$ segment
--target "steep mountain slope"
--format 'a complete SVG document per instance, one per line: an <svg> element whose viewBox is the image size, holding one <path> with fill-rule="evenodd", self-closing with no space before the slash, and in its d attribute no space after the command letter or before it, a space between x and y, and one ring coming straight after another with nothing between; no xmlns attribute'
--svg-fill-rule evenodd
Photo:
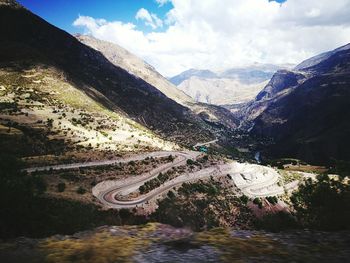
<svg viewBox="0 0 350 263"><path fill-rule="evenodd" d="M81 42L99 51L111 62L115 65L120 67L124 69L133 75L137 77L142 79L151 85L155 87L168 97L173 100L182 105L187 105L185 104L194 101L187 95L175 87L166 79L160 74L150 65L141 59L131 53L125 49L121 47L116 44L105 41L99 40L91 36L85 35L76 35L77 39Z"/></svg>
<svg viewBox="0 0 350 263"><path fill-rule="evenodd" d="M306 69L320 63L321 62L327 59L334 54L340 51L349 49L350 48L350 44L348 44L334 50L323 53L315 56L306 60L299 64L295 67L295 70L301 70Z"/></svg>
<svg viewBox="0 0 350 263"><path fill-rule="evenodd" d="M321 56L317 56L301 63L296 68L300 71L280 71L275 74L267 86L258 95L255 99L239 112L242 122L242 126L249 130L254 135L272 137L276 143L267 150L273 155L287 157L297 157L311 162L322 163L328 162L334 159L350 160L350 44L328 53L320 60Z"/></svg>
<svg viewBox="0 0 350 263"><path fill-rule="evenodd" d="M275 101L277 101L280 97L284 96L293 90L296 86L300 84L305 80L305 76L302 74L284 70L278 70L273 76L264 89L259 92L255 98L255 99L245 104L236 114L242 120L241 125L247 126L252 121L262 113L269 105Z"/></svg>
<svg viewBox="0 0 350 263"><path fill-rule="evenodd" d="M227 109L202 103L197 103L189 96L179 89L160 74L151 66L141 59L132 54L123 48L113 43L100 40L90 36L82 35L78 35L77 38L83 43L99 51L111 62L115 65L124 69L134 76L143 80L156 88L168 97L185 107L188 108L208 124L206 128L216 132L219 125L230 129L236 127L238 123ZM208 74L206 71L202 74Z"/></svg>
<svg viewBox="0 0 350 263"><path fill-rule="evenodd" d="M198 102L211 103L217 105L238 105L249 101L252 99L261 91L268 81L278 69L290 67L290 65L281 66L266 64L259 64L257 63L247 67L237 68L233 68L218 72L214 72L207 70L198 70L192 69L184 72L170 79L181 90Z"/></svg>
<svg viewBox="0 0 350 263"><path fill-rule="evenodd" d="M169 143L124 115L110 110L67 81L63 72L45 65L32 67L25 69L6 67L0 67L0 146L4 153L16 155L21 157L55 155L62 155L84 151L84 158L91 158L94 154L92 150L106 152L111 151L119 153L157 149L165 149L170 150L178 147L174 143ZM96 92L96 96L103 96Z"/></svg>
<svg viewBox="0 0 350 263"><path fill-rule="evenodd" d="M169 138L183 138L179 141L185 144L191 144L195 142L210 139L214 137L205 127L205 123L190 110L170 99L157 89L145 81L130 74L125 70L114 65L99 52L83 44L67 33L49 24L37 16L12 1L2 1L0 7L0 32L2 36L0 46L0 54L1 68L10 71L21 72L25 70L30 70L38 66L57 70L63 77L65 81L111 111L132 119L151 129L160 135Z"/></svg>

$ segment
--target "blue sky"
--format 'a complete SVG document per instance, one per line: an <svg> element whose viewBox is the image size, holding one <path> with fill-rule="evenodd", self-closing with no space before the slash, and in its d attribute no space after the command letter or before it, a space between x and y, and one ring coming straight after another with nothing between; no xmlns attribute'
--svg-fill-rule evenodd
<svg viewBox="0 0 350 263"><path fill-rule="evenodd" d="M58 27L72 33L83 33L83 29L72 25L73 21L80 15L106 19L108 21L117 21L134 23L139 29L145 32L149 32L151 30L149 27L145 26L143 22L135 18L137 11L141 8L145 8L151 13L156 14L159 18L163 19L168 11L174 6L169 2L161 6L154 0L84 0L56 0L52 1L42 0L18 0L18 2L36 14ZM268 0L282 3L287 0ZM162 28L158 28L157 31L165 30L166 26Z"/></svg>
<svg viewBox="0 0 350 263"><path fill-rule="evenodd" d="M350 0L203 0L48 0L17 0L23 5L52 24L71 33L86 33L100 39L115 43L125 48L145 60L165 76L173 76L190 68L220 70L260 63L283 64L289 63L296 64L310 57L346 44L350 42Z"/></svg>
<svg viewBox="0 0 350 263"><path fill-rule="evenodd" d="M153 13L157 14L158 17L163 18L168 11L174 6L169 2L160 7L154 0L71 0L55 0L51 1L43 0L18 0L18 2L36 14L40 16L52 24L71 33L82 33L82 29L72 25L73 21L80 15L106 19L106 20L111 21L117 20L125 23L128 22L134 23L137 27L146 32L150 30L142 21L136 20L135 15L140 8L144 8Z"/></svg>

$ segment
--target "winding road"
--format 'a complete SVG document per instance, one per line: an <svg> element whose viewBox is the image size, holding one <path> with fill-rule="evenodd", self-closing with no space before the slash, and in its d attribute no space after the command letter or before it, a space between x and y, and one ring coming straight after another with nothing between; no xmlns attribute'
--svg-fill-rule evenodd
<svg viewBox="0 0 350 263"><path fill-rule="evenodd" d="M149 172L138 176L130 176L123 180L105 181L98 183L92 190L93 194L101 203L110 208L131 208L141 206L145 204L149 201L157 198L171 189L184 183L215 176L230 174L232 178L234 185L240 189L242 193L252 198L284 194L285 188L276 185L280 176L277 171L269 167L253 164L233 162L209 167L195 172L182 174L175 178L166 182L159 187L143 195L138 196L134 199L124 199L127 195L138 190L145 182L157 177L160 172L164 173L170 169L177 166L185 165L188 159L195 160L201 153L193 151L178 151L174 152L168 151L160 151L158 152L146 153L110 160L105 160L81 163L64 164L24 169L28 172L52 170L71 169L83 167L91 167L116 164L142 160L151 157L157 158L164 157L171 155L175 157L174 161L163 164ZM297 188L297 182L293 182L287 186L287 190Z"/></svg>
<svg viewBox="0 0 350 263"><path fill-rule="evenodd" d="M146 159L148 157L152 157L156 158L169 156L170 155L174 155L186 157L190 159L196 158L199 154L198 152L190 151L183 152L181 151L177 152L167 151L158 151L160 152L155 152L139 154L121 158L105 160L94 161L86 162L82 162L66 164L53 165L38 167L34 167L23 169L23 171L30 173L38 171L61 170L73 169L77 168L88 167L92 167L110 165L114 165L120 163L127 163L131 161L137 161Z"/></svg>

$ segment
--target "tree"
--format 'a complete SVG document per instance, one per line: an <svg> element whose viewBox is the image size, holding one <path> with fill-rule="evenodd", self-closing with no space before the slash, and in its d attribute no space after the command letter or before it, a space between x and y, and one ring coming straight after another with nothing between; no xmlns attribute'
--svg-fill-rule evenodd
<svg viewBox="0 0 350 263"><path fill-rule="evenodd" d="M139 188L139 190L141 194L145 193L146 189L144 185L141 185Z"/></svg>
<svg viewBox="0 0 350 263"><path fill-rule="evenodd" d="M299 186L299 189L292 194L291 200L297 216L301 224L306 227L329 230L345 229L349 229L350 215L350 186L346 178L339 176L335 176L333 177L326 174L322 175L319 175L316 180L309 179Z"/></svg>

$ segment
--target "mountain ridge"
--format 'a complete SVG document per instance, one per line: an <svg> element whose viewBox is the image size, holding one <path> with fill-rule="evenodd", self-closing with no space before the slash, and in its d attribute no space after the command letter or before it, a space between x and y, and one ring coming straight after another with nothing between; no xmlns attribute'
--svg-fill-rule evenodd
<svg viewBox="0 0 350 263"><path fill-rule="evenodd" d="M168 97L185 107L189 109L208 125L208 129L216 131L218 126L223 125L227 129L236 128L238 122L235 120L233 115L225 108L203 103L198 103L179 89L160 74L150 65L125 49L113 43L97 39L91 36L87 36L79 35L77 38L84 43L99 51L109 59L113 64L126 70L137 78L140 78L152 85Z"/></svg>
<svg viewBox="0 0 350 263"><path fill-rule="evenodd" d="M24 68L37 64L53 66L63 71L68 81L81 89L92 98L97 100L110 109L126 115L160 134L171 137L186 134L187 143L194 142L199 138L197 132L202 136L203 140L215 138L210 131L205 129L205 123L187 108L180 105L167 97L157 89L141 79L136 78L125 70L112 64L99 52L81 43L71 35L51 25L29 11L21 7L14 8L8 5L0 5L1 34L6 37L2 42L0 53L2 65L15 65ZM12 27L5 27L7 23L11 23Z"/></svg>
<svg viewBox="0 0 350 263"><path fill-rule="evenodd" d="M267 151L272 155L283 157L294 157L315 163L330 163L333 159L349 160L350 154L349 150L350 118L349 106L350 96L350 91L348 87L350 83L350 53L349 44L339 48L312 58L303 62L296 67L299 70L279 71L275 73L268 85L250 102L237 112L237 116L241 119L241 128L249 131L251 134L273 138L274 142Z"/></svg>

